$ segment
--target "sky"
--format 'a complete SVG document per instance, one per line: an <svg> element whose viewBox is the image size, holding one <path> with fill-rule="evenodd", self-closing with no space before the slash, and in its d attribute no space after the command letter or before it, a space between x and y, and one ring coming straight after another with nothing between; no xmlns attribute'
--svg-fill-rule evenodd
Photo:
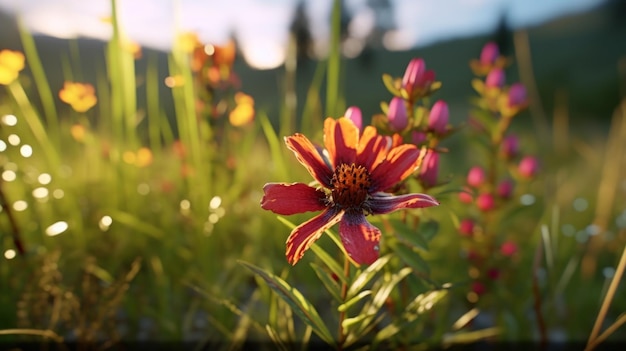
<svg viewBox="0 0 626 351"><path fill-rule="evenodd" d="M251 66L261 69L274 68L283 63L289 38L288 32L298 0L116 0L122 28L129 38L144 46L166 50L170 48L177 32L195 31L203 42L220 45L234 35L239 43L244 58ZM560 15L583 11L603 2L599 0L391 0L393 7L392 15L397 29L386 34L382 42L388 50L404 50L427 45L442 40L487 33L495 28L504 12L513 28L530 26ZM107 40L111 34L111 26L102 19L110 17L110 0L0 0L0 9L19 15L27 27L34 32L63 38L86 37ZM330 26L330 13L333 0L307 0L305 5L316 50L321 56L327 49ZM352 15L349 32L357 53L362 41L374 24L375 13L366 5L367 0L345 0L346 8Z"/></svg>

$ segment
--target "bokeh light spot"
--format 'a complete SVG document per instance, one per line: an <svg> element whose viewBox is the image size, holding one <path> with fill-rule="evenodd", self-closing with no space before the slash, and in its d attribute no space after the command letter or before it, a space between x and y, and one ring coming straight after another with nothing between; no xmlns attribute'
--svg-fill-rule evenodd
<svg viewBox="0 0 626 351"><path fill-rule="evenodd" d="M64 232L68 229L69 226L68 226L67 222L63 221L59 221L49 226L45 231L46 235L51 236L55 236L60 234Z"/></svg>
<svg viewBox="0 0 626 351"><path fill-rule="evenodd" d="M8 141L10 145L16 146L20 144L21 140L19 136L15 134L10 134L7 138Z"/></svg>
<svg viewBox="0 0 626 351"><path fill-rule="evenodd" d="M17 117L13 115L9 114L8 115L4 115L2 118L2 123L3 123L8 126L15 126L17 123Z"/></svg>
<svg viewBox="0 0 626 351"><path fill-rule="evenodd" d="M12 249L9 249L4 252L4 257L9 260L10 260L16 257L16 251Z"/></svg>

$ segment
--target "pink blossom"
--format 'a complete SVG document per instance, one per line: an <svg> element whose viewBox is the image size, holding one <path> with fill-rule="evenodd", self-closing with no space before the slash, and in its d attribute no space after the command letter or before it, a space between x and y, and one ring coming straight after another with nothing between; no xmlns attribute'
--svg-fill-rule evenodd
<svg viewBox="0 0 626 351"><path fill-rule="evenodd" d="M429 187L435 186L437 184L438 170L439 157L438 153L431 149L429 149L426 154L422 162L419 173L419 178L424 186Z"/></svg>
<svg viewBox="0 0 626 351"><path fill-rule="evenodd" d="M508 179L505 179L500 182L497 187L497 193L500 198L506 199L510 198L513 192L514 185L512 180Z"/></svg>
<svg viewBox="0 0 626 351"><path fill-rule="evenodd" d="M530 156L525 156L520 162L518 166L518 171L521 176L528 179L532 178L536 176L539 170L539 162L536 157Z"/></svg>
<svg viewBox="0 0 626 351"><path fill-rule="evenodd" d="M396 131L400 131L404 129L408 123L408 118L405 103L403 99L399 97L393 97L389 105L388 112L388 119L392 130Z"/></svg>
<svg viewBox="0 0 626 351"><path fill-rule="evenodd" d="M362 130L362 114L360 108L355 106L352 106L348 107L344 114L344 116L350 120L361 130Z"/></svg>
<svg viewBox="0 0 626 351"><path fill-rule="evenodd" d="M426 70L426 66L424 60L420 58L414 58L408 64L403 77L402 82L402 88L404 88L411 97L416 90L423 89L435 80L435 73L431 70Z"/></svg>
<svg viewBox="0 0 626 351"><path fill-rule="evenodd" d="M464 187L462 191L460 192L459 193L459 199L462 203L469 204L473 202L473 198L472 191L469 187Z"/></svg>
<svg viewBox="0 0 626 351"><path fill-rule="evenodd" d="M527 103L527 93L526 89L523 84L519 83L515 83L509 88L508 97L508 107L517 107L519 108L523 106Z"/></svg>
<svg viewBox="0 0 626 351"><path fill-rule="evenodd" d="M501 88L504 86L505 82L505 74L502 68L494 68L494 69L490 71L486 78L485 83L486 86L490 88Z"/></svg>
<svg viewBox="0 0 626 351"><path fill-rule="evenodd" d="M460 222L459 231L461 235L466 236L472 236L475 224L473 220L468 218L469 219L464 219Z"/></svg>
<svg viewBox="0 0 626 351"><path fill-rule="evenodd" d="M509 257L515 254L518 250L518 245L511 241L506 241L501 245L500 250L501 254L505 256Z"/></svg>
<svg viewBox="0 0 626 351"><path fill-rule="evenodd" d="M496 43L494 42L489 42L484 45L484 46L481 52L480 58L480 62L485 65L493 65L499 56L499 49Z"/></svg>
<svg viewBox="0 0 626 351"><path fill-rule="evenodd" d="M484 212L485 212L489 211L493 209L495 205L495 202L493 196L489 193L483 193L478 196L476 200L476 204L479 209Z"/></svg>
<svg viewBox="0 0 626 351"><path fill-rule="evenodd" d="M411 135L411 140L414 145L419 145L427 141L427 136L424 132L418 131L413 131Z"/></svg>
<svg viewBox="0 0 626 351"><path fill-rule="evenodd" d="M444 134L449 120L449 111L448 106L446 102L442 100L438 100L432 107L429 115L428 122L428 127L433 131L438 134Z"/></svg>
<svg viewBox="0 0 626 351"><path fill-rule="evenodd" d="M501 146L501 152L503 156L507 159L511 159L517 156L519 149L519 140L517 136L513 134L509 134L503 139Z"/></svg>
<svg viewBox="0 0 626 351"><path fill-rule="evenodd" d="M485 172L483 168L479 166L473 166L469 171L467 177L467 184L473 187L477 188L484 184L486 177Z"/></svg>

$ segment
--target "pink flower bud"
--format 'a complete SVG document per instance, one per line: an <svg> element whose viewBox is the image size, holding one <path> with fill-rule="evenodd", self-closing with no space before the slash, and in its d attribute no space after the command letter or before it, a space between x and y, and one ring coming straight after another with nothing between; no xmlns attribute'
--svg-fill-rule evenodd
<svg viewBox="0 0 626 351"><path fill-rule="evenodd" d="M487 271L487 275L490 279L495 280L497 280L500 276L500 270L496 268L492 268Z"/></svg>
<svg viewBox="0 0 626 351"><path fill-rule="evenodd" d="M473 198L472 191L469 187L464 187L463 191L459 192L459 199L462 203L469 204L473 202Z"/></svg>
<svg viewBox="0 0 626 351"><path fill-rule="evenodd" d="M413 131L411 135L411 140L414 145L419 145L427 141L427 136L425 133L418 131Z"/></svg>
<svg viewBox="0 0 626 351"><path fill-rule="evenodd" d="M438 170L439 157L438 153L431 149L429 149L426 154L421 165L419 173L419 178L424 186L429 187L435 186L437 184Z"/></svg>
<svg viewBox="0 0 626 351"><path fill-rule="evenodd" d="M408 64L403 77L401 86L407 91L410 96L417 89L422 89L434 81L435 75L432 70L426 70L426 66L424 60L420 58L414 58Z"/></svg>
<svg viewBox="0 0 626 351"><path fill-rule="evenodd" d="M511 134L506 136L502 142L501 147L501 152L505 159L511 159L517 156L519 149L519 141L516 135Z"/></svg>
<svg viewBox="0 0 626 351"><path fill-rule="evenodd" d="M486 78L485 85L490 88L501 88L504 86L505 82L505 75L504 71L500 68L494 68L494 69L490 71Z"/></svg>
<svg viewBox="0 0 626 351"><path fill-rule="evenodd" d="M500 198L506 199L510 198L513 192L514 185L512 180L508 179L505 179L498 184L497 189L497 193Z"/></svg>
<svg viewBox="0 0 626 351"><path fill-rule="evenodd" d="M513 255L518 251L518 247L517 246L514 242L510 241L506 241L501 245L500 250L501 254L508 257Z"/></svg>
<svg viewBox="0 0 626 351"><path fill-rule="evenodd" d="M489 211L493 209L495 205L495 202L493 196L489 193L483 193L478 196L476 200L476 204L480 211L486 212Z"/></svg>
<svg viewBox="0 0 626 351"><path fill-rule="evenodd" d="M474 226L475 224L473 220L471 219L463 219L460 223L459 230L460 234L464 236L468 236L468 237L473 235Z"/></svg>
<svg viewBox="0 0 626 351"><path fill-rule="evenodd" d="M429 115L428 122L428 128L434 132L438 134L445 134L449 118L449 111L448 106L446 102L442 100L438 100L432 107Z"/></svg>
<svg viewBox="0 0 626 351"><path fill-rule="evenodd" d="M389 105L388 112L388 119L392 130L397 131L401 131L407 126L408 122L408 118L405 103L403 99L398 97L394 97L391 101Z"/></svg>
<svg viewBox="0 0 626 351"><path fill-rule="evenodd" d="M521 107L527 103L527 93L526 89L523 84L519 83L515 83L509 88L508 97L508 107Z"/></svg>
<svg viewBox="0 0 626 351"><path fill-rule="evenodd" d="M539 163L536 157L530 156L525 156L520 162L518 166L518 171L521 176L525 178L532 178L538 174L539 168Z"/></svg>
<svg viewBox="0 0 626 351"><path fill-rule="evenodd" d="M469 171L467 177L467 184L473 187L477 188L481 186L485 181L486 177L485 172L482 167L478 166L473 166Z"/></svg>
<svg viewBox="0 0 626 351"><path fill-rule="evenodd" d="M487 42L489 43L485 44L481 52L480 58L480 62L485 65L490 65L494 64L496 60L499 56L499 49L496 43L494 42Z"/></svg>
<svg viewBox="0 0 626 351"><path fill-rule="evenodd" d="M344 117L348 118L350 120L361 130L362 128L362 114L360 108L359 108L355 106L349 106L344 114Z"/></svg>
<svg viewBox="0 0 626 351"><path fill-rule="evenodd" d="M484 285L480 282L476 281L477 282L473 282L472 285L471 290L478 295L483 295L486 291L486 289Z"/></svg>

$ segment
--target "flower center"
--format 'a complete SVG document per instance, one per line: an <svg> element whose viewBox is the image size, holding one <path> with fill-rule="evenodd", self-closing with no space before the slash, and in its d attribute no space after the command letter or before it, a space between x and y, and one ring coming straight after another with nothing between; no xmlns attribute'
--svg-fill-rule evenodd
<svg viewBox="0 0 626 351"><path fill-rule="evenodd" d="M352 164L341 164L336 169L331 180L332 188L331 192L333 202L337 205L344 209L355 208L361 208L368 196L368 190L371 184L369 172L363 166Z"/></svg>

